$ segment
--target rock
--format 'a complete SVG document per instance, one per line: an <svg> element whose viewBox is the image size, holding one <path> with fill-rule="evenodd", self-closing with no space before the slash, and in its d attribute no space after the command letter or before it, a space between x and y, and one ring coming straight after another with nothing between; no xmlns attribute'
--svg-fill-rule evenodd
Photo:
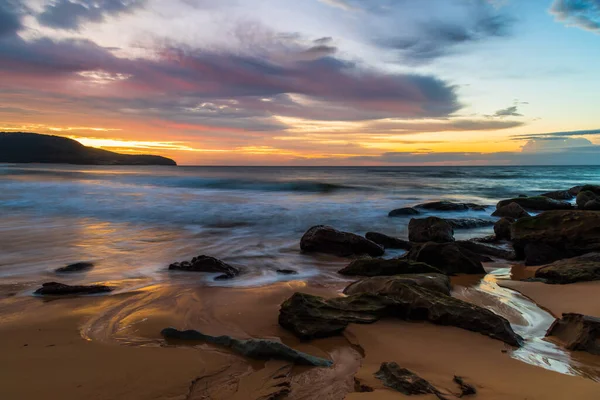
<svg viewBox="0 0 600 400"><path fill-rule="evenodd" d="M544 243L537 243L533 242L525 245L524 252L524 257L525 265L530 266L536 266L551 263L562 258L564 258L562 253L560 251L549 245Z"/></svg>
<svg viewBox="0 0 600 400"><path fill-rule="evenodd" d="M54 295L58 296L69 295L75 295L94 294L111 292L113 289L112 287L103 285L81 285L73 286L59 283L55 282L50 282L48 283L44 283L41 288L37 289L33 294L42 295Z"/></svg>
<svg viewBox="0 0 600 400"><path fill-rule="evenodd" d="M541 264L553 262L563 258L569 258L592 252L600 252L600 213L593 211L583 211L574 210L570 211L547 211L533 217L523 218L513 224L511 232L513 243L518 259L526 258L526 246L530 252L538 246L545 245L545 249L552 249L553 257Z"/></svg>
<svg viewBox="0 0 600 400"><path fill-rule="evenodd" d="M515 198L501 201L497 204L496 209L498 210L501 208L514 202L515 203L526 209L537 210L541 211L554 210L568 210L573 208L569 202L561 201L556 200L541 196L535 196L533 197Z"/></svg>
<svg viewBox="0 0 600 400"><path fill-rule="evenodd" d="M457 203L449 201L439 201L435 202L431 202L418 205L414 207L426 210L441 211L465 211L470 209L480 211L485 210L486 206L481 205L472 203Z"/></svg>
<svg viewBox="0 0 600 400"><path fill-rule="evenodd" d="M585 351L596 355L600 355L600 318L573 313L562 314L562 319L557 319L548 330L546 337L553 337L562 343L567 350L578 351Z"/></svg>
<svg viewBox="0 0 600 400"><path fill-rule="evenodd" d="M311 228L303 235L300 244L301 250L305 252L318 252L332 254L339 256L347 256L365 254L373 256L381 256L385 252L383 247L361 236L336 230L332 227L319 225Z"/></svg>
<svg viewBox="0 0 600 400"><path fill-rule="evenodd" d="M400 282L400 290L402 290L404 284L412 284L426 288L450 296L450 278L446 275L437 273L428 273L426 274L419 274L388 276L380 276L363 279L353 283L344 289L344 294L349 295L364 293L377 294L394 294L397 290L396 288Z"/></svg>
<svg viewBox="0 0 600 400"><path fill-rule="evenodd" d="M485 211L488 207L488 206L472 203L465 203L466 206L470 209L476 211Z"/></svg>
<svg viewBox="0 0 600 400"><path fill-rule="evenodd" d="M479 255L489 256L501 259L508 260L515 260L516 258L514 251L506 250L502 248L490 245L484 244L474 240L469 240L465 241L456 241L455 243L462 248Z"/></svg>
<svg viewBox="0 0 600 400"><path fill-rule="evenodd" d="M440 273L440 270L425 263L412 261L401 258L396 258L392 259L360 259L352 261L348 266L338 272L343 275L372 277L377 276L390 276L403 274L434 273Z"/></svg>
<svg viewBox="0 0 600 400"><path fill-rule="evenodd" d="M497 239L502 240L511 240L511 227L514 220L510 218L503 217L494 224L494 232Z"/></svg>
<svg viewBox="0 0 600 400"><path fill-rule="evenodd" d="M92 269L94 266L94 264L90 262L80 262L72 264L56 269L55 273L56 272L59 273L80 272L86 271Z"/></svg>
<svg viewBox="0 0 600 400"><path fill-rule="evenodd" d="M589 191L595 194L600 196L600 185L585 185L581 187L580 191Z"/></svg>
<svg viewBox="0 0 600 400"><path fill-rule="evenodd" d="M494 221L484 219L474 218L464 218L460 219L445 219L451 225L453 229L472 229L482 227L490 226L494 225Z"/></svg>
<svg viewBox="0 0 600 400"><path fill-rule="evenodd" d="M490 235L483 237L479 237L471 239L469 240L479 243L484 243L488 244L492 243L496 243L499 241L496 237L495 235Z"/></svg>
<svg viewBox="0 0 600 400"><path fill-rule="evenodd" d="M404 207L406 208L401 208L390 211L388 215L390 217L411 216L420 214L420 212L414 208L408 207Z"/></svg>
<svg viewBox="0 0 600 400"><path fill-rule="evenodd" d="M371 324L384 317L394 317L405 320L428 321L435 324L453 326L483 334L515 346L520 346L524 340L514 332L506 319L484 308L417 285L398 282L394 284L394 294L373 294L365 293L329 299L302 293L296 293L281 305L278 323L302 339L309 339L332 336L341 333L350 323Z"/></svg>
<svg viewBox="0 0 600 400"><path fill-rule="evenodd" d="M574 197L576 197L579 193L583 187L584 186L574 186L568 190L570 194Z"/></svg>
<svg viewBox="0 0 600 400"><path fill-rule="evenodd" d="M570 200L575 196L568 190L561 190L557 191L554 191L545 193L541 195L541 196L550 198L556 200Z"/></svg>
<svg viewBox="0 0 600 400"><path fill-rule="evenodd" d="M578 282L600 280L600 253L590 253L582 256L557 261L551 264L539 268L535 274L535 278L542 279L545 283L554 284L568 284Z"/></svg>
<svg viewBox="0 0 600 400"><path fill-rule="evenodd" d="M585 206L588 202L597 200L599 196L594 193L590 191L582 191L577 195L576 202L576 203L579 209L585 209Z"/></svg>
<svg viewBox="0 0 600 400"><path fill-rule="evenodd" d="M217 280L229 279L237 276L240 272L240 270L216 258L204 255L197 256L190 261L177 262L170 265L168 270L175 270L193 272L221 273L224 275L217 276Z"/></svg>
<svg viewBox="0 0 600 400"><path fill-rule="evenodd" d="M453 379L453 380L459 387L461 391L460 398L465 397L463 396L473 395L477 393L476 389L471 385L465 382L463 378L455 375Z"/></svg>
<svg viewBox="0 0 600 400"><path fill-rule="evenodd" d="M263 360L276 359L292 362L296 364L323 367L329 367L334 363L328 360L297 351L278 341L258 339L240 340L227 336L214 336L206 335L194 330L180 331L174 328L166 328L161 331L161 335L166 339L170 339L190 341L202 341L227 347L238 353L250 358Z"/></svg>
<svg viewBox="0 0 600 400"><path fill-rule="evenodd" d="M512 218L516 220L521 218L530 216L530 214L518 204L514 202L508 204L497 209L492 215L498 217L505 217Z"/></svg>
<svg viewBox="0 0 600 400"><path fill-rule="evenodd" d="M385 362L381 364L380 369L375 373L375 377L382 381L385 386L395 390L405 395L411 396L410 395L433 394L437 395L439 399L445 399L436 388L427 381L405 368L400 368L398 364L394 362Z"/></svg>
<svg viewBox="0 0 600 400"><path fill-rule="evenodd" d="M600 197L595 200L588 201L584 206L584 210L593 211L600 211Z"/></svg>
<svg viewBox="0 0 600 400"><path fill-rule="evenodd" d="M289 269L279 269L275 271L279 274L286 275L297 275L298 273L297 271Z"/></svg>
<svg viewBox="0 0 600 400"><path fill-rule="evenodd" d="M382 246L386 249L398 249L409 250L413 245L408 241L385 235L385 234L374 232L368 232L365 236L367 239Z"/></svg>
<svg viewBox="0 0 600 400"><path fill-rule="evenodd" d="M415 262L425 263L436 268L449 275L456 274L486 274L480 260L480 256L454 243L439 243L429 242L422 245L413 247L406 255L406 259Z"/></svg>
<svg viewBox="0 0 600 400"><path fill-rule="evenodd" d="M409 241L418 243L431 242L429 241L442 243L454 241L454 232L452 227L446 220L436 217L427 217L429 218L417 219L412 219L409 223Z"/></svg>

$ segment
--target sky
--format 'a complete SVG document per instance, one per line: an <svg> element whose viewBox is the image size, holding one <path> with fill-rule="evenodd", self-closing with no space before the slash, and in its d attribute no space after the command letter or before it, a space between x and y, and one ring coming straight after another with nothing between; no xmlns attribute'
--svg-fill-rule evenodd
<svg viewBox="0 0 600 400"><path fill-rule="evenodd" d="M396 165L600 164L600 0L61 0L0 0L0 131L24 131L68 136L86 145L127 153L160 154L189 165Z"/></svg>

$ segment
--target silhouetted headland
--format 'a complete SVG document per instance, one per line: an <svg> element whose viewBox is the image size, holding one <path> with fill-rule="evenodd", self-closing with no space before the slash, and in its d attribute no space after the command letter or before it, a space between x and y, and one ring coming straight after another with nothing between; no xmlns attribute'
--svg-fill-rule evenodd
<svg viewBox="0 0 600 400"><path fill-rule="evenodd" d="M7 163L47 163L89 165L169 165L173 166L177 165L175 161L165 157L153 155L137 155L121 154L101 149L85 146L74 140L64 137L32 133L14 132L0 132L0 162Z"/></svg>

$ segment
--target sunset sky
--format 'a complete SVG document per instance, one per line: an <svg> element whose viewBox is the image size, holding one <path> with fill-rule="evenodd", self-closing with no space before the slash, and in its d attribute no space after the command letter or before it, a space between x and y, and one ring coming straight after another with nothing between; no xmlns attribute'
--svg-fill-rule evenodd
<svg viewBox="0 0 600 400"><path fill-rule="evenodd" d="M0 0L0 131L26 131L67 136L91 146L123 152L158 154L173 157L179 164L213 165L334 165L497 164L600 164L600 0L56 0Z"/></svg>

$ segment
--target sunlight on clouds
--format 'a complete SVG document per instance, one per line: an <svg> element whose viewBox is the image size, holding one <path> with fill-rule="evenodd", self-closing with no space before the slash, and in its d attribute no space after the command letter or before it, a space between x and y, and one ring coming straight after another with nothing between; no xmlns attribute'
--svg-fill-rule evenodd
<svg viewBox="0 0 600 400"><path fill-rule="evenodd" d="M141 141L129 140L113 139L95 138L72 136L68 136L68 137L77 141L86 146L108 149L118 149L122 151L149 150L181 151L204 152L224 152L229 150L209 149L200 149L191 147L180 142Z"/></svg>

